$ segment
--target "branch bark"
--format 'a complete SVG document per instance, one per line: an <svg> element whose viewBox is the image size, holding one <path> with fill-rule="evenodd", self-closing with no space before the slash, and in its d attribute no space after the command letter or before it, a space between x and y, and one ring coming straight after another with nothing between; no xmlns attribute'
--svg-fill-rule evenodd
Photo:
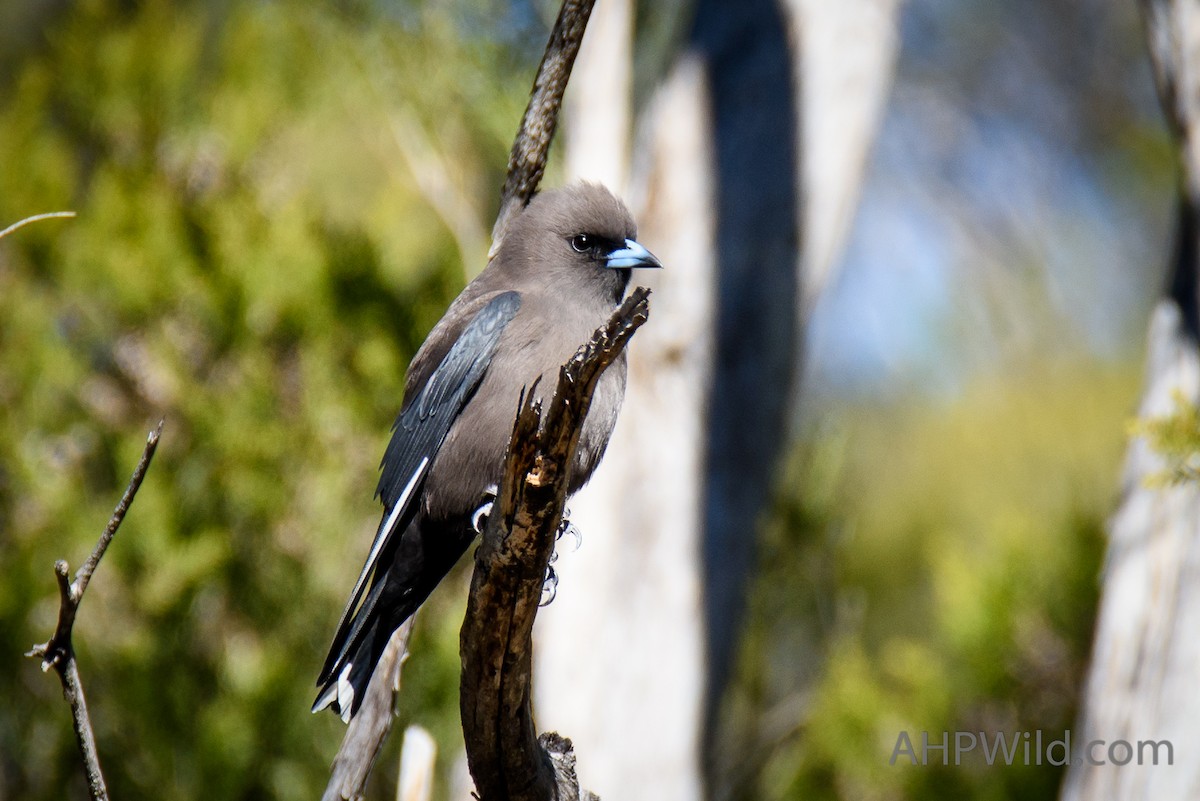
<svg viewBox="0 0 1200 801"><path fill-rule="evenodd" d="M90 797L95 801L107 801L108 795L101 769L91 722L72 644L72 633L78 610L90 580L116 534L144 478L157 447L163 425L161 419L156 428L149 433L145 447L128 485L90 556L77 572L73 581L69 577L69 567L65 560L56 561L54 569L60 593L60 608L56 629L49 640L32 648L25 656L40 658L42 670L55 669L63 686L64 696L71 708L75 733L84 762Z"/></svg>
<svg viewBox="0 0 1200 801"><path fill-rule="evenodd" d="M569 469L599 375L620 353L635 330L647 320L649 290L639 287L561 370L556 390L546 414L530 392L521 401L507 458L502 488L478 549L467 610L460 638L462 665L460 701L468 763L482 801L563 801L580 797L570 741L553 734L537 738L531 705L532 628L565 502Z"/></svg>

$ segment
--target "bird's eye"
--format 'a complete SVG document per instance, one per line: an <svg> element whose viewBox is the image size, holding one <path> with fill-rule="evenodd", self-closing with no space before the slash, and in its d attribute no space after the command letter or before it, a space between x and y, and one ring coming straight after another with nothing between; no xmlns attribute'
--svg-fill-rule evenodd
<svg viewBox="0 0 1200 801"><path fill-rule="evenodd" d="M595 245L594 237L588 234L578 234L571 238L570 243L573 249L577 252L583 253L589 251Z"/></svg>

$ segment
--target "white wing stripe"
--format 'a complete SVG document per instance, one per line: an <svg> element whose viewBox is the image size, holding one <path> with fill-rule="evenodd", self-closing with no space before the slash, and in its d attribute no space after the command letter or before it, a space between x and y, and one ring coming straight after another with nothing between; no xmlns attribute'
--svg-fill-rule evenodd
<svg viewBox="0 0 1200 801"><path fill-rule="evenodd" d="M430 460L427 455L422 460L394 505L387 519L377 534L373 543L372 548L351 594L352 598L358 595L375 563L399 516L407 505L410 497L416 486L423 477Z"/></svg>

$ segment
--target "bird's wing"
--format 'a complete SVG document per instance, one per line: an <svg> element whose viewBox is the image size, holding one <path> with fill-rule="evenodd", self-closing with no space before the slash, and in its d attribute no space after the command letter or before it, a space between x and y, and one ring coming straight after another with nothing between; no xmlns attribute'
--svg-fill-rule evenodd
<svg viewBox="0 0 1200 801"><path fill-rule="evenodd" d="M423 383L414 397L408 399L393 425L393 434L381 462L382 474L375 494L382 499L386 509L392 509L403 496L418 466L426 459L431 461L456 418L477 387L491 361L502 332L518 311L521 301L518 292L507 291L490 298L470 319L431 375Z"/></svg>
<svg viewBox="0 0 1200 801"><path fill-rule="evenodd" d="M365 589L368 578L375 570L380 556L406 528L419 507L420 490L433 460L455 420L478 386L492 358L501 334L520 308L520 296L515 290L495 295L471 318L445 355L414 396L408 398L393 426L393 434L381 463L382 473L376 493L383 501L385 512L369 553L342 615L326 665L322 672L322 682L351 639L350 621Z"/></svg>

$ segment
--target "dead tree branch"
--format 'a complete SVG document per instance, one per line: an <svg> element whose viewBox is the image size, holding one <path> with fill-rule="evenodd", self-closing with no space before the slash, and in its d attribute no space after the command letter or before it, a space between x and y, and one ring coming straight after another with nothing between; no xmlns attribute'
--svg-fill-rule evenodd
<svg viewBox="0 0 1200 801"><path fill-rule="evenodd" d="M56 561L54 569L60 593L60 607L56 630L47 642L35 646L25 655L41 659L42 670L56 669L63 686L64 696L71 708L75 733L84 762L90 795L93 801L107 801L108 795L101 770L92 727L72 645L73 626L85 591L99 563L115 536L144 478L157 447L163 426L161 419L156 428L149 433L145 447L128 485L90 556L77 572L73 581L69 579L69 569L66 560Z"/></svg>
<svg viewBox="0 0 1200 801"><path fill-rule="evenodd" d="M581 45L594 0L564 0L547 44L519 130L510 153L505 184L502 190L500 208L493 230L493 240L489 257L495 254L511 220L536 193L545 170L549 150L556 128L564 94L576 56Z"/></svg>
<svg viewBox="0 0 1200 801"><path fill-rule="evenodd" d="M648 289L638 288L561 370L555 392L545 413L531 390L521 402L507 456L502 487L477 552L467 611L460 637L462 667L460 702L469 767L482 801L565 801L580 798L570 741L552 734L538 740L531 709L531 634L568 487L569 469L595 386L603 370L617 358L636 329L648 318Z"/></svg>

